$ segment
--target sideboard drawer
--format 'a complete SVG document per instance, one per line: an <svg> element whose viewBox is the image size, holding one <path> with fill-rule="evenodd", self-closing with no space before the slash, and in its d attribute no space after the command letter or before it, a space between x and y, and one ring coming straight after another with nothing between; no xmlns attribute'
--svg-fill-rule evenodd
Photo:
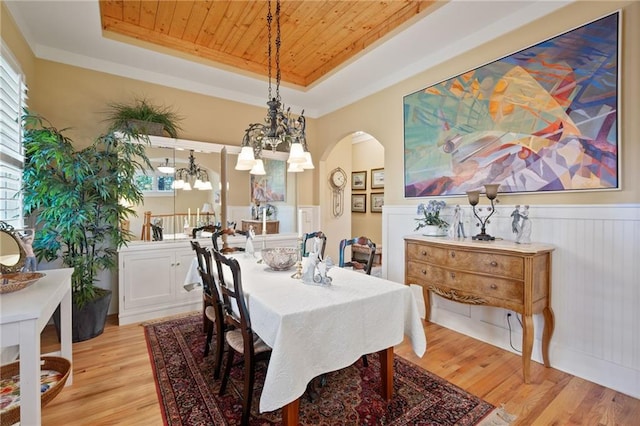
<svg viewBox="0 0 640 426"><path fill-rule="evenodd" d="M407 260L410 264L416 262L427 263L445 266L453 269L469 271L476 273L482 273L494 276L499 276L518 280L523 279L524 269L524 259L520 256L512 256L504 254L488 253L468 251L462 249L444 248L412 243L407 243Z"/></svg>
<svg viewBox="0 0 640 426"><path fill-rule="evenodd" d="M423 285L449 289L456 289L467 294L473 294L481 297L483 296L515 303L522 304L524 299L524 295L523 282L515 280L506 279L494 276L479 275L475 274L451 270L428 264L413 263L407 266L407 270L408 282Z"/></svg>
<svg viewBox="0 0 640 426"><path fill-rule="evenodd" d="M518 257L501 254L492 253L474 252L464 250L450 249L447 252L447 257L443 265L456 269L516 279L523 279L524 269L524 261L522 257Z"/></svg>
<svg viewBox="0 0 640 426"><path fill-rule="evenodd" d="M444 248L441 248L412 243L407 243L407 260L410 262L426 262L440 264L444 263L446 261L448 254L447 255L448 250Z"/></svg>

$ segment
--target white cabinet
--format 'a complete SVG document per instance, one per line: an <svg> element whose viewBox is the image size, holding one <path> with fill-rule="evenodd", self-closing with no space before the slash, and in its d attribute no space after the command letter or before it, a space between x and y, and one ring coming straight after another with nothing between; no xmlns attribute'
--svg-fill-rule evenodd
<svg viewBox="0 0 640 426"><path fill-rule="evenodd" d="M188 292L183 288L184 281L195 254L187 241L178 243L155 244L146 242L142 245L132 245L120 251L119 256L119 324L121 325L197 310L201 305L201 292L199 288Z"/></svg>
<svg viewBox="0 0 640 426"><path fill-rule="evenodd" d="M119 288L119 324L123 325L202 309L202 301L201 288L196 288L189 292L184 289L185 279L195 258L195 254L190 245L190 239L156 242L133 242L119 251L119 270L118 274ZM266 247L297 246L297 236L293 234L274 234L266 236ZM242 246L246 243L243 236L229 238L229 244L233 246ZM199 238L201 246L212 247L211 238ZM262 236L257 236L254 242L255 249L259 251L262 246Z"/></svg>

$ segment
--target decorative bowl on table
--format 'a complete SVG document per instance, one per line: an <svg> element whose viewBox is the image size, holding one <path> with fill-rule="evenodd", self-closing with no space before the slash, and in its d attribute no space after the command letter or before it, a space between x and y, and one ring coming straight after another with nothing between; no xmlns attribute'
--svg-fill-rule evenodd
<svg viewBox="0 0 640 426"><path fill-rule="evenodd" d="M267 265L272 269L278 271L288 270L296 264L298 256L298 249L293 247L278 247L274 248L266 248L261 251L262 258Z"/></svg>
<svg viewBox="0 0 640 426"><path fill-rule="evenodd" d="M0 294L14 292L23 289L37 281L45 275L44 273L34 272L18 272L16 273L0 274Z"/></svg>

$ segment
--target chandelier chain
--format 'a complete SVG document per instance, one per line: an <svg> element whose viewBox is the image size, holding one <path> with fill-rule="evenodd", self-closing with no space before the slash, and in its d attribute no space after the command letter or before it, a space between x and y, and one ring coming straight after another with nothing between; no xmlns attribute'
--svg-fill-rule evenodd
<svg viewBox="0 0 640 426"><path fill-rule="evenodd" d="M276 38L275 42L276 50L276 98L279 102L281 100L279 90L280 83L281 79L280 60L281 35L280 20L280 0L276 0Z"/></svg>
<svg viewBox="0 0 640 426"><path fill-rule="evenodd" d="M269 39L268 48L268 79L269 83L268 86L268 99L270 100L272 97L272 87L271 83L272 77L272 69L271 65L272 59L272 21L271 4L271 0L269 0L268 5L267 23L268 33L268 41Z"/></svg>

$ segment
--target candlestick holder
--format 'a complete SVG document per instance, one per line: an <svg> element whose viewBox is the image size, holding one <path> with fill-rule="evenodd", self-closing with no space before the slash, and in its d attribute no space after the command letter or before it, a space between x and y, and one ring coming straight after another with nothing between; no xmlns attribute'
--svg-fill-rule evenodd
<svg viewBox="0 0 640 426"><path fill-rule="evenodd" d="M303 275L302 274L302 261L303 243L303 239L301 235L299 235L297 240L298 244L298 259L296 263L296 271L292 276L291 274L291 278L296 279L301 279Z"/></svg>
<svg viewBox="0 0 640 426"><path fill-rule="evenodd" d="M494 199L497 203L497 196L499 184L487 184L485 187L486 195L490 202L491 206L489 209L490 213L485 217L481 217L476 210L476 206L479 202L480 191L468 191L467 193L468 199L473 211L474 215L478 220L481 231L480 233L472 237L473 240L488 241L494 240L496 238L486 233L486 225L490 223L489 219L495 212Z"/></svg>
<svg viewBox="0 0 640 426"><path fill-rule="evenodd" d="M266 227L263 227L262 232L262 245L261 250L267 249L266 248ZM264 262L261 256L260 259L258 259L257 263L260 264Z"/></svg>

